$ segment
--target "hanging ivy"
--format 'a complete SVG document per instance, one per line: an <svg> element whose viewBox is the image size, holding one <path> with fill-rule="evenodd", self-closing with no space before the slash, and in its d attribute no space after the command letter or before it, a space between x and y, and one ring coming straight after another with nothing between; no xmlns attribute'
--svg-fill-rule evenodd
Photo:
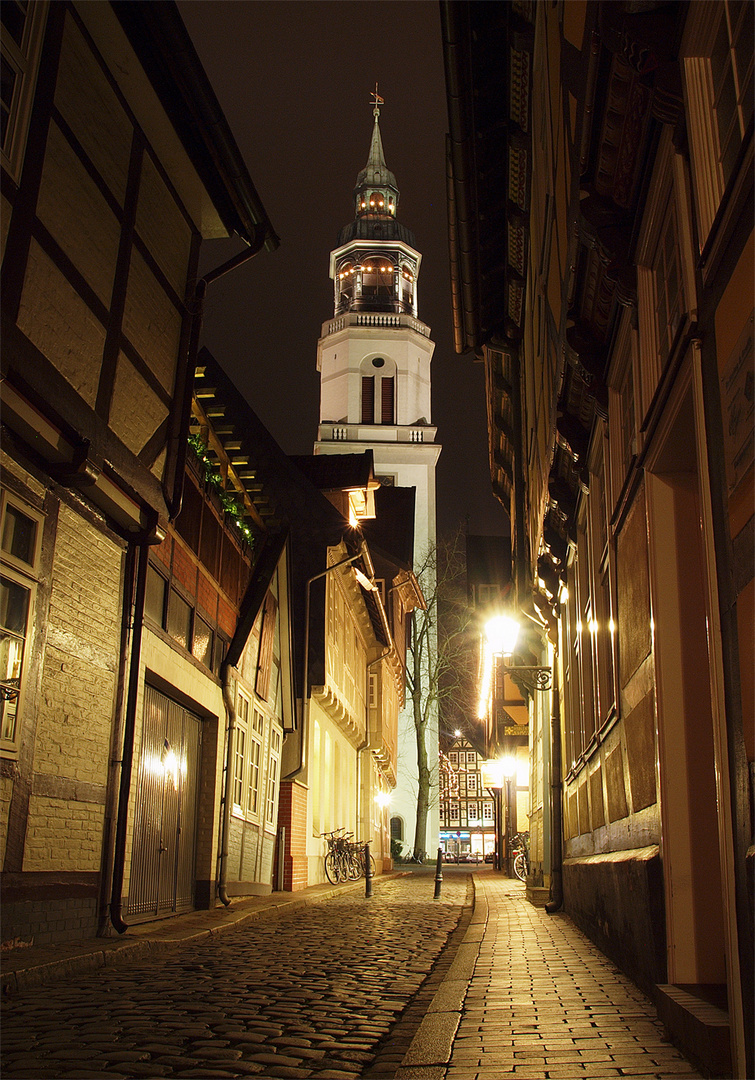
<svg viewBox="0 0 755 1080"><path fill-rule="evenodd" d="M224 512L246 542L251 545L254 543L254 536L250 527L245 518L246 509L241 499L235 490L225 488L221 471L216 461L211 458L208 452L207 446L199 432L189 434L188 441L189 446L196 456L202 468L204 482L216 495Z"/></svg>

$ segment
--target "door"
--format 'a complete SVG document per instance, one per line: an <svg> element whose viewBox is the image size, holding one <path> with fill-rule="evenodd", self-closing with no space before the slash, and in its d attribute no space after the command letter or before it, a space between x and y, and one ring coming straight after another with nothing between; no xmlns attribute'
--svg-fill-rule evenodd
<svg viewBox="0 0 755 1080"><path fill-rule="evenodd" d="M201 736L201 721L198 717L150 686L145 686L144 717L136 803L128 907L128 914L155 917L191 910L194 902L196 828Z"/></svg>

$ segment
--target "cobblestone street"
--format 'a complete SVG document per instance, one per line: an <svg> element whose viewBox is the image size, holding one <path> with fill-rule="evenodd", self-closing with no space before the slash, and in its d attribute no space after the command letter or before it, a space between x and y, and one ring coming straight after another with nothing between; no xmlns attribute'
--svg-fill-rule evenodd
<svg viewBox="0 0 755 1080"><path fill-rule="evenodd" d="M377 880L370 901L359 890L335 895L320 903L180 949L161 959L130 964L20 994L5 1005L2 1029L2 1075L7 1080L56 1078L181 1077L236 1077L258 1075L346 1080L362 1073L373 1060L378 1047L423 982L457 924L472 893L467 873L446 874L441 900L433 900L433 874L408 875L384 881Z"/></svg>

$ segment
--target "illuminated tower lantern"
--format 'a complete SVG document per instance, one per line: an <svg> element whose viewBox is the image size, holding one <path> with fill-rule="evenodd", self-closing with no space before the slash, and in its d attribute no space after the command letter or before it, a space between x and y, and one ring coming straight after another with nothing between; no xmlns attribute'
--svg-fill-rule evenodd
<svg viewBox="0 0 755 1080"><path fill-rule="evenodd" d="M379 124L381 98L375 90L374 97L374 123L367 164L358 175L354 195L354 219L340 231L337 247L330 254L330 275L334 283L334 316L323 325L316 361L320 376L320 419L315 454L346 454L373 450L375 475L383 484L415 489L414 563L416 571L436 539L435 467L442 447L435 441L436 429L431 423L431 360L434 349L429 327L418 318L418 279L421 261L412 231L397 220L399 193L394 174L386 167ZM402 711L398 736L398 782L391 804L391 818L399 818L405 846L413 846L417 799L417 750L411 707ZM433 717L426 735L427 755L433 774L425 849L434 855L438 844L437 721ZM430 594L426 577L422 586Z"/></svg>

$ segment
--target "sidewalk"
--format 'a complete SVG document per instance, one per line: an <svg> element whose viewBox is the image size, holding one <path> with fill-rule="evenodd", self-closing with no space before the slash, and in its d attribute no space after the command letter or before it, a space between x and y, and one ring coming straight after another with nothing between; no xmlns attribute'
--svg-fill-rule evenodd
<svg viewBox="0 0 755 1080"><path fill-rule="evenodd" d="M295 893L276 892L263 896L233 897L230 908L219 905L212 909L194 911L160 920L132 924L124 935L118 935L113 929L111 937L85 939L76 943L46 944L15 948L0 953L1 986L3 996L43 984L94 971L100 968L165 953L181 945L235 929L243 924L262 919L275 918L281 914L323 901L336 894L365 889L364 881L336 885L315 885ZM396 872L376 878L376 882L394 876Z"/></svg>
<svg viewBox="0 0 755 1080"><path fill-rule="evenodd" d="M476 900L471 922L447 973L395 1074L398 1080L565 1080L631 1077L635 1080L701 1080L701 1074L666 1040L653 1003L580 932L563 912L551 915L527 902L522 885L484 869L475 874Z"/></svg>

